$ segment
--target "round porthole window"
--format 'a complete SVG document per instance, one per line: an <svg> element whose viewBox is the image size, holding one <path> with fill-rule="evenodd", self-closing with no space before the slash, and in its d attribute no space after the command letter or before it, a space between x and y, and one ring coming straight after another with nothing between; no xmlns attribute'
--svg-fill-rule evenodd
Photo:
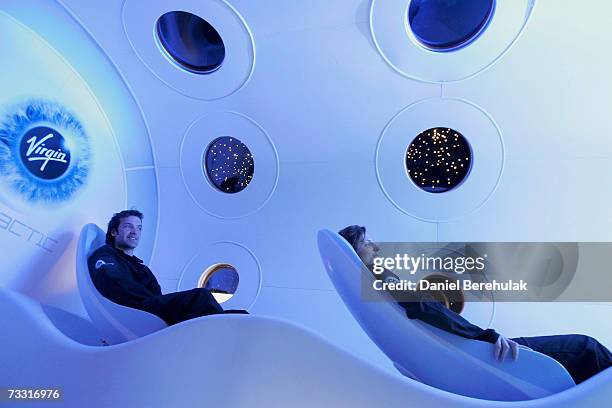
<svg viewBox="0 0 612 408"><path fill-rule="evenodd" d="M466 46L477 38L486 28L494 12L495 6L495 0L411 0L407 16L409 26L417 40L425 47L434 51L451 51Z"/></svg>
<svg viewBox="0 0 612 408"><path fill-rule="evenodd" d="M254 159L248 147L238 139L226 136L215 139L209 146L204 157L204 165L206 173L209 179L214 186L221 191L227 193L236 193L241 191L246 188L253 178L254 172Z"/></svg>
<svg viewBox="0 0 612 408"><path fill-rule="evenodd" d="M435 301L440 303L447 308L460 315L463 310L465 300L462 290L452 290L448 289L444 290L440 289L431 289L433 290L421 291L420 296L421 301ZM447 276L439 274L433 274L422 279L430 283L432 287L446 287L459 286L457 280Z"/></svg>
<svg viewBox="0 0 612 408"><path fill-rule="evenodd" d="M458 132L452 129L436 127L427 130L417 135L408 148L406 154L406 166L408 174L413 182L422 189L431 193L442 193L457 187L467 176L471 167L472 159L471 149L466 139Z"/></svg>
<svg viewBox="0 0 612 408"><path fill-rule="evenodd" d="M191 13L180 11L172 11L164 14L157 20L157 34L160 44L167 55L182 68L197 74L207 74L219 69L225 57L225 47L221 37L215 28L202 18Z"/></svg>
<svg viewBox="0 0 612 408"><path fill-rule="evenodd" d="M223 303L232 298L237 288L239 281L239 277L235 268L229 264L219 263L208 268L202 275L198 283L198 287L207 288L219 303Z"/></svg>

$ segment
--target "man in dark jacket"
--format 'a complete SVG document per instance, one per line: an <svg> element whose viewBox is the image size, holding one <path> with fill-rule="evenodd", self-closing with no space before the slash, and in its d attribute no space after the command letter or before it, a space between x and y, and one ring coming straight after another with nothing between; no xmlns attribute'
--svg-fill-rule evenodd
<svg viewBox="0 0 612 408"><path fill-rule="evenodd" d="M433 326L465 338L488 342L495 344L495 355L498 359L503 361L508 353L512 352L514 359L518 357L519 344L530 348L554 359L564 366L577 384L587 379L605 369L612 366L612 353L596 340L588 336L575 334L531 337L522 337L510 339L498 333L493 329L483 329L471 323L458 314L436 301L407 301L397 301L406 311L407 317L420 320ZM372 271L373 258L380 248L368 237L364 226L352 225L341 230L339 234L349 242L365 265ZM385 270L378 279L388 282L399 282L399 278L390 271Z"/></svg>
<svg viewBox="0 0 612 408"><path fill-rule="evenodd" d="M114 214L109 223L106 235L106 244L98 249L89 257L88 262L89 271L94 284L100 293L111 301L126 306L146 311L157 315L169 325L193 318L212 314L231 313L248 313L244 311L224 311L209 291L204 288L195 288L190 290L166 294L162 294L161 289L155 277L149 268L140 259L133 255L134 250L137 246L141 235L143 214L136 210L127 210Z"/></svg>

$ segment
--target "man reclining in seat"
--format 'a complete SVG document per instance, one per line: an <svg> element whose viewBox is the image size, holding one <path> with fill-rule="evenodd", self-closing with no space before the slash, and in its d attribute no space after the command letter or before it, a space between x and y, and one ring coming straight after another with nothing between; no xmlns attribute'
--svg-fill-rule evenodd
<svg viewBox="0 0 612 408"><path fill-rule="evenodd" d="M518 358L519 344L546 355L556 360L566 368L576 384L578 384L612 365L612 355L609 350L594 339L588 336L575 334L532 337L522 337L509 339L492 329L483 329L471 323L458 314L448 309L440 303L435 301L421 301L407 302L397 300L406 311L407 316L412 319L417 319L448 332L467 338L496 344L493 353L502 362L511 349L514 359ZM366 230L364 226L352 225L341 230L339 234L350 243L362 261L371 271L375 256L380 249L366 234ZM379 277L385 282L399 282L399 278L389 271L385 270Z"/></svg>
<svg viewBox="0 0 612 408"><path fill-rule="evenodd" d="M104 296L115 303L149 312L158 316L170 325L193 318L212 314L231 313L249 313L243 310L232 310L224 311L209 291L204 288L195 288L190 290L165 294L161 294L161 289L155 277L149 268L143 264L141 260L132 254L137 246L141 235L143 214L136 210L125 210L113 215L108 224L106 236L106 244L95 251L88 259L88 268L94 284L98 291Z"/></svg>

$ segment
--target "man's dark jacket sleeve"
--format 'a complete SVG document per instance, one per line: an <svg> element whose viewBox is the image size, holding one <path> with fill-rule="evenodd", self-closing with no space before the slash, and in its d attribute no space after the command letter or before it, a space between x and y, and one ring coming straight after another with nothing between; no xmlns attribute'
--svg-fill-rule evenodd
<svg viewBox="0 0 612 408"><path fill-rule="evenodd" d="M420 302L400 302L400 304L406 311L407 316L412 319L418 319L435 327L460 336L465 338L494 343L498 340L499 334L492 329L483 329L471 323L458 314L447 308L438 302L432 301L422 301Z"/></svg>
<svg viewBox="0 0 612 408"><path fill-rule="evenodd" d="M132 272L126 265L126 261L120 259L115 250L105 245L93 253L88 262L90 273L94 284L99 291L106 297L114 302L128 306L135 307L144 300L157 295L161 294L161 289L154 279L149 278L149 284L145 286L142 281L137 281Z"/></svg>
<svg viewBox="0 0 612 408"><path fill-rule="evenodd" d="M495 343L499 337L499 333L492 329L483 329L471 323L461 316L453 311L447 308L440 303L435 301L420 301L415 299L415 301L408 302L402 301L397 302L406 310L406 315L412 319L418 319L433 326L451 333L465 338ZM382 274L381 277L384 282L400 282L399 277L389 271L385 270Z"/></svg>
<svg viewBox="0 0 612 408"><path fill-rule="evenodd" d="M101 294L115 303L149 312L158 316L170 325L193 318L213 314L223 313L223 309L209 291L204 288L195 288L190 290L165 294L161 294L161 289L155 277L149 268L143 264L141 260L134 256L126 255L108 244L93 252L88 261L88 265L93 282L96 287Z"/></svg>

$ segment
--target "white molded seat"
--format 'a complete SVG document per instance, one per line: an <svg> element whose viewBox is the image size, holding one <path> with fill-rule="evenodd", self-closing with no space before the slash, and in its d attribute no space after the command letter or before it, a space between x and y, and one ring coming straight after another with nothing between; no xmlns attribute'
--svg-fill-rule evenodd
<svg viewBox="0 0 612 408"><path fill-rule="evenodd" d="M513 401L539 398L554 394L575 386L571 377L562 365L552 358L528 349L520 350L518 361L511 361L511 356L501 363L493 358L493 344L464 338L439 329L418 320L408 318L403 308L396 303L390 294L372 290L373 275L364 265L349 243L337 233L325 229L318 232L318 247L325 267L339 294L352 314L375 344L387 355L402 374L437 388L467 396L483 399ZM380 300L364 300L363 291L370 291L367 298Z"/></svg>
<svg viewBox="0 0 612 408"><path fill-rule="evenodd" d="M167 327L166 323L162 319L155 315L147 312L117 304L106 298L95 288L89 272L87 261L90 255L98 248L105 244L105 234L96 224L87 224L82 228L77 246L76 265L77 280L79 292L86 310L93 323L109 344L116 344L140 337Z"/></svg>

